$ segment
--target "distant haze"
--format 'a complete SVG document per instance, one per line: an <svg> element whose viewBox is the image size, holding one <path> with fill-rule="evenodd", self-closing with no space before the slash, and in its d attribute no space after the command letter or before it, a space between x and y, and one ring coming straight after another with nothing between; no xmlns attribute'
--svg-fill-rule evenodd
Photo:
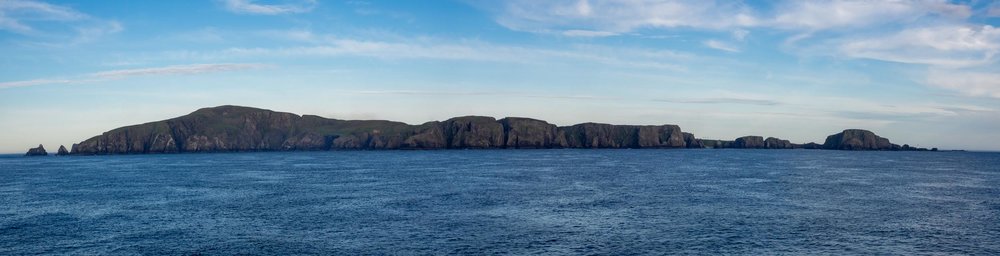
<svg viewBox="0 0 1000 256"><path fill-rule="evenodd" d="M43 143L50 152L118 127L182 116L205 106L240 105L341 119L386 119L414 124L466 115L533 117L559 125L593 122L620 124L676 124L700 138L729 139L749 135L781 137L796 143L823 142L826 136L848 128L868 129L899 144L947 149L1000 150L1000 27L1000 4L992 1L662 1L476 1L331 1L299 0L137 1L133 2L0 0L0 95L0 153L19 153Z"/></svg>

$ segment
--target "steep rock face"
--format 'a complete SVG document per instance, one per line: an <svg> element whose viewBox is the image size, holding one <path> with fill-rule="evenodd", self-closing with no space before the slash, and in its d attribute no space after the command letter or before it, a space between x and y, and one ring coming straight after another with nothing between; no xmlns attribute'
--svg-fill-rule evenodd
<svg viewBox="0 0 1000 256"><path fill-rule="evenodd" d="M902 147L891 143L888 139L877 136L871 131L856 129L849 129L839 133L828 136L823 146L826 149L849 150L898 150Z"/></svg>
<svg viewBox="0 0 1000 256"><path fill-rule="evenodd" d="M504 136L504 128L497 120L491 117L473 116L466 116L449 119L443 123L443 127L449 148L500 148L505 145Z"/></svg>
<svg viewBox="0 0 1000 256"><path fill-rule="evenodd" d="M702 140L696 138L692 133L688 133L684 132L685 133L682 133L686 146L686 148L705 148L706 146L703 142Z"/></svg>
<svg viewBox="0 0 1000 256"><path fill-rule="evenodd" d="M43 145L40 144L39 146L35 148L31 148L26 152L25 156L47 156L48 154L46 150L44 149Z"/></svg>
<svg viewBox="0 0 1000 256"><path fill-rule="evenodd" d="M764 138L760 136L745 136L736 139L732 144L732 148L766 148Z"/></svg>
<svg viewBox="0 0 1000 256"><path fill-rule="evenodd" d="M505 137L503 145L507 148L545 148L564 147L566 143L564 137L558 136L557 127L544 121L527 118L508 117L500 120L499 121L503 128Z"/></svg>
<svg viewBox="0 0 1000 256"><path fill-rule="evenodd" d="M643 126L588 123L559 127L541 120L511 117L498 120L491 117L473 116L460 117L416 125L380 120L338 120L309 115L304 116L261 109L235 106L222 106L200 109L188 115L166 120L118 128L73 145L70 154L134 154L157 153L329 150L389 149L540 148L787 148L801 147L784 140L749 136L730 141L697 139L693 134L685 133L676 125ZM863 130L848 130L840 134L831 135L821 148L868 150L921 150L913 147L902 148ZM805 144L802 148L821 147L817 144Z"/></svg>
<svg viewBox="0 0 1000 256"><path fill-rule="evenodd" d="M786 140L784 140L772 137L769 137L764 140L764 147L770 149L791 149L795 147L790 141Z"/></svg>
<svg viewBox="0 0 1000 256"><path fill-rule="evenodd" d="M558 131L565 136L566 143L566 147L577 148L682 148L686 146L683 134L678 126L674 125L649 126L616 125L593 123L584 123L566 127L559 127Z"/></svg>
<svg viewBox="0 0 1000 256"><path fill-rule="evenodd" d="M56 156L62 156L69 155L69 151L67 150L65 146L61 145L60 146L57 151Z"/></svg>

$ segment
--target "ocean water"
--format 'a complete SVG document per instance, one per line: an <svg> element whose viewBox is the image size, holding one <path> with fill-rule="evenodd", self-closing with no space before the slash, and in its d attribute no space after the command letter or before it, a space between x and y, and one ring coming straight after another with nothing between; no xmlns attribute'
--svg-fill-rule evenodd
<svg viewBox="0 0 1000 256"><path fill-rule="evenodd" d="M1000 254L1000 154L965 152L858 152L799 150L445 150L437 151L360 151L25 158L18 156L0 157L0 255L49 254L281 254L375 254L406 255L443 254L654 254L903 254Z"/></svg>

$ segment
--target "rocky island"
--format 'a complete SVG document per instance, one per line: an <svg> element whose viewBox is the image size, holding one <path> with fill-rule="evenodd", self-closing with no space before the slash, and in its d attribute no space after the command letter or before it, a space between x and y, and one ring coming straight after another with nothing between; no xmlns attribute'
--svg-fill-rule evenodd
<svg viewBox="0 0 1000 256"><path fill-rule="evenodd" d="M43 145L40 144L38 147L34 148L30 148L25 155L26 156L47 156L48 154Z"/></svg>
<svg viewBox="0 0 1000 256"><path fill-rule="evenodd" d="M538 119L511 117L499 119L481 116L466 116L414 125L398 122L378 120L346 120L330 119L312 115L300 115L255 108L235 106L221 106L201 109L187 115L166 120L118 128L73 145L69 155L135 154L207 152L300 151L403 149L528 149L551 148L723 148L872 150L927 150L893 144L869 131L852 129L828 136L824 144L809 143L801 145L773 137L747 136L730 141L698 139L691 133L682 132L678 125L617 125L597 123L585 123L568 126L557 126ZM60 150L60 155L67 154Z"/></svg>

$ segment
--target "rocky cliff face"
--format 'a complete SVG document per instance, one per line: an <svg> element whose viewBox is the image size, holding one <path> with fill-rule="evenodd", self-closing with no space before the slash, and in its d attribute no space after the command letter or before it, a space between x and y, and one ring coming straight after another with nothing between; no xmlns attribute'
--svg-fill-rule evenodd
<svg viewBox="0 0 1000 256"><path fill-rule="evenodd" d="M56 156L65 156L70 154L68 150L67 150L65 146L61 145L60 146L57 151Z"/></svg>
<svg viewBox="0 0 1000 256"><path fill-rule="evenodd" d="M764 147L765 149L764 138L760 136L745 136L736 139L732 144L732 148L755 148L759 149Z"/></svg>
<svg viewBox="0 0 1000 256"><path fill-rule="evenodd" d="M823 146L826 149L849 150L899 150L902 148L898 145L892 144L888 139L877 136L871 131L856 129L849 129L839 133L828 136Z"/></svg>
<svg viewBox="0 0 1000 256"><path fill-rule="evenodd" d="M895 145L869 131L849 130L828 137L825 144L795 145L786 140L770 137L766 139L760 136L744 136L733 141L697 139L693 134L685 133L676 125L645 126L586 123L561 127L537 119L510 117L497 120L491 117L467 116L415 125L398 122L375 120L338 120L309 115L304 116L261 109L233 106L222 106L198 110L188 115L162 121L118 128L73 145L71 154L133 154L156 153L327 150L385 149L490 149L513 148L768 148L773 149L814 148L850 150L922 150L915 148ZM42 146L28 154L44 153Z"/></svg>
<svg viewBox="0 0 1000 256"><path fill-rule="evenodd" d="M473 116L459 117L440 122L432 122L416 125L387 121L359 121L328 119L316 116L299 116L294 114L237 106L223 106L198 110L188 115L162 121L118 128L74 145L71 154L132 154L155 153L266 151L367 149L428 149L463 148L478 149L511 148L685 148L688 142L677 125L639 126L588 123L565 127L558 127L541 120L509 117L499 120L489 117Z"/></svg>
<svg viewBox="0 0 1000 256"><path fill-rule="evenodd" d="M26 156L47 156L48 154L44 148L43 145L40 144L38 147L34 148L30 148L25 155Z"/></svg>
<svg viewBox="0 0 1000 256"><path fill-rule="evenodd" d="M764 140L764 147L770 149L791 149L795 148L795 145L789 141L788 140L784 140L772 137L769 137Z"/></svg>

